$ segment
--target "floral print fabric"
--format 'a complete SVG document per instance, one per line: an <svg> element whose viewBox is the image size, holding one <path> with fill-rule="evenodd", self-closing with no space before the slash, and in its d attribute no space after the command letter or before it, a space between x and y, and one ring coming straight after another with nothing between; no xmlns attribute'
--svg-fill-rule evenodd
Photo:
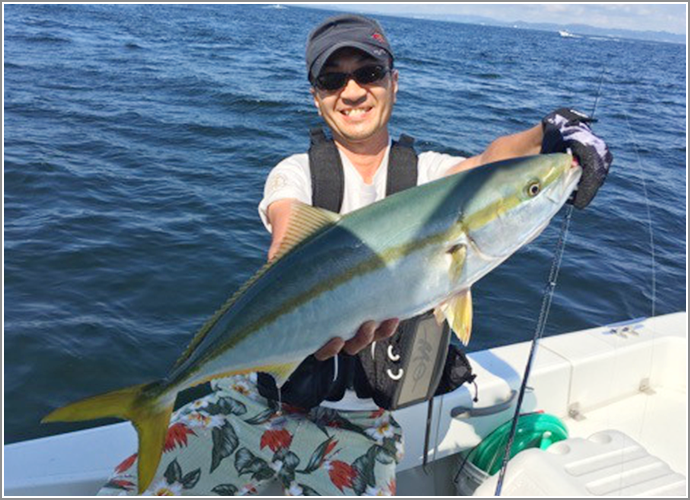
<svg viewBox="0 0 690 500"><path fill-rule="evenodd" d="M348 412L319 407L308 412L263 398L256 390L255 374L212 381L213 393L191 402L173 413L158 472L144 495L232 495L259 494L270 481L278 479L287 495L395 495L395 467L402 458L403 449L401 429L387 410ZM136 458L135 453L118 465L109 481L99 490L99 495L135 495L137 491Z"/></svg>

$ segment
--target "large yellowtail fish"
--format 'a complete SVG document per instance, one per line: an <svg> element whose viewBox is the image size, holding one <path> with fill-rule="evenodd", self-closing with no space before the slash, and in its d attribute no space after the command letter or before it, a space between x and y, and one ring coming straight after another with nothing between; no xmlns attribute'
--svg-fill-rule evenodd
<svg viewBox="0 0 690 500"><path fill-rule="evenodd" d="M122 389L83 400L53 411L43 421L76 421L115 416L131 420L139 434L138 485L140 494L149 486L158 466L177 393L214 378L256 371L271 373L280 387L303 360L335 336L351 338L365 320L406 319L435 307L465 344L469 341L471 329L471 285L540 233L569 197L579 181L581 170L566 153L507 160L450 176L394 195L344 216L300 204L294 206L287 234L277 256L264 266L204 325L165 378L155 382Z"/></svg>

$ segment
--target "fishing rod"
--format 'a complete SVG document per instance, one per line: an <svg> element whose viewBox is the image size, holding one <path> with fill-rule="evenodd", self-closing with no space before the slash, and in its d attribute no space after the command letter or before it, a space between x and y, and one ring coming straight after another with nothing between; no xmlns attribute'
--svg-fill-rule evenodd
<svg viewBox="0 0 690 500"><path fill-rule="evenodd" d="M522 404L527 388L527 384L535 357L539 340L543 337L553 298L563 257L565 246L573 211L574 204L568 204L562 223L560 233L546 286L543 293L542 304L535 332L532 341L529 355L518 394L515 411L511 422L511 426L495 491L495 495L500 497L514 440L516 433ZM601 75L593 109L590 115L590 121L594 121L594 116L600 95L605 69Z"/></svg>

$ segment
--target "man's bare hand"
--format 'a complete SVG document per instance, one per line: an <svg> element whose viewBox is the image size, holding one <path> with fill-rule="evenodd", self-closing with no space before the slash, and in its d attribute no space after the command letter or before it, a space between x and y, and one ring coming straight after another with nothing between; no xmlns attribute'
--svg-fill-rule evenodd
<svg viewBox="0 0 690 500"><path fill-rule="evenodd" d="M383 340L393 335L397 329L399 324L399 319L389 319L378 324L374 321L368 321L361 325L357 333L352 339L345 341L339 337L333 338L329 341L314 354L315 358L319 361L324 361L336 355L342 351L350 355L356 354L368 346L373 342Z"/></svg>

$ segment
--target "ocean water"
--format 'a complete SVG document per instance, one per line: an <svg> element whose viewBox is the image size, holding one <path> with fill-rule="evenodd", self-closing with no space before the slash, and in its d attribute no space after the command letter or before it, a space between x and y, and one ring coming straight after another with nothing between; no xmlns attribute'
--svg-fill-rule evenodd
<svg viewBox="0 0 690 500"><path fill-rule="evenodd" d="M269 238L258 217L257 207L268 171L286 155L307 150L309 128L320 123L308 92L303 56L307 32L329 13L294 7L279 9L258 5L4 5L4 442L12 442L94 425L39 425L40 418L56 406L103 391L161 378L202 323L265 261ZM404 132L417 138L418 150L478 153L495 137L528 128L558 106L573 106L600 118L594 129L608 141L615 158L610 177L589 209L575 212L546 335L651 315L686 310L686 46L619 39L564 39L553 33L378 16L396 51L401 86L391 126L394 135ZM526 340L533 335L560 222L559 216L539 238L474 286L475 317L471 351ZM654 234L656 266L653 277L645 184Z"/></svg>

